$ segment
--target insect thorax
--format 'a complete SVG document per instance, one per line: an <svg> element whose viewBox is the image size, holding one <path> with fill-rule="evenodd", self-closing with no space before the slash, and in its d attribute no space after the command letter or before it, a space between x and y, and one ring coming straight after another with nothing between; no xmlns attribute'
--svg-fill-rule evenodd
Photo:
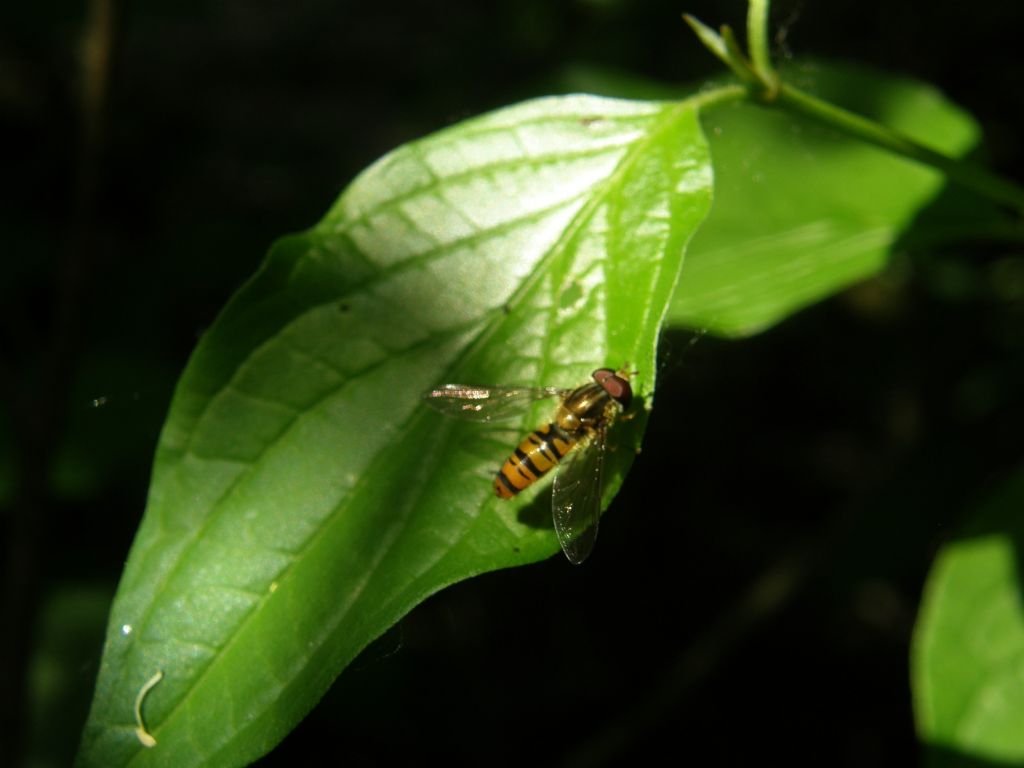
<svg viewBox="0 0 1024 768"><path fill-rule="evenodd" d="M582 386L574 390L566 397L555 416L554 423L562 430L570 434L576 434L596 427L612 418L618 408L615 402L601 386L591 383Z"/></svg>

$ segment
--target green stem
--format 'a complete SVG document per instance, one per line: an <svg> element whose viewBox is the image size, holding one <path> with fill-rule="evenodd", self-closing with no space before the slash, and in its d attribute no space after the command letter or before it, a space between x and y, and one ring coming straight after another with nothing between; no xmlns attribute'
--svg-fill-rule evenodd
<svg viewBox="0 0 1024 768"><path fill-rule="evenodd" d="M976 165L949 157L916 142L880 124L812 96L787 84L780 84L777 101L783 105L848 134L940 170L951 179L971 190L1019 212L1024 212L1024 188Z"/></svg>
<svg viewBox="0 0 1024 768"><path fill-rule="evenodd" d="M728 85L715 88L696 94L686 101L693 102L700 108L705 108L733 101L741 101L749 97L749 92L747 88L741 85Z"/></svg>
<svg viewBox="0 0 1024 768"><path fill-rule="evenodd" d="M688 14L683 17L707 48L728 65L744 84L746 95L766 104L777 103L857 138L939 170L951 180L986 198L1024 214L1024 188L977 165L944 155L869 119L843 109L783 83L771 65L768 49L768 15L770 0L749 0L747 21L750 60L744 55L730 29L723 25L721 35ZM730 90L724 98L735 99L737 92Z"/></svg>
<svg viewBox="0 0 1024 768"><path fill-rule="evenodd" d="M769 39L768 28L769 8L770 4L769 0L750 0L748 7L747 24L747 33L749 53L754 68L763 82L773 88L778 88L778 77L771 63L769 52Z"/></svg>
<svg viewBox="0 0 1024 768"><path fill-rule="evenodd" d="M715 55L732 70L741 81L752 86L757 85L759 81L755 73L751 71L749 65L741 54L738 59L734 54L738 49L738 45L734 45L734 49L730 49L725 37L689 14L684 14L683 18L695 33L700 41ZM728 27L723 27L722 31L728 34Z"/></svg>
<svg viewBox="0 0 1024 768"><path fill-rule="evenodd" d="M727 55L731 61L735 62L741 70L749 75L748 81L752 84L760 84L760 80L753 68L750 62L746 57L730 26L723 24L720 28L721 37L724 43Z"/></svg>

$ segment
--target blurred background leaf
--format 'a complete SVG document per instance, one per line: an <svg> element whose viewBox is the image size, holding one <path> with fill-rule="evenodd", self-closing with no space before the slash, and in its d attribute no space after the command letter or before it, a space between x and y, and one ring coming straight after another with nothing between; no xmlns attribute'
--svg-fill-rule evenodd
<svg viewBox="0 0 1024 768"><path fill-rule="evenodd" d="M98 664L95 648L102 640L108 617L112 593L109 589L85 584L72 584L52 591L39 613L35 630L37 641L28 667L28 717L32 727L27 737L33 766L59 768L70 764L74 757L74 742L63 737L71 723L82 723L87 715Z"/></svg>
<svg viewBox="0 0 1024 768"><path fill-rule="evenodd" d="M930 572L921 616L915 634L913 666L916 716L920 737L933 749L928 765L946 766L959 764L949 755L968 755L1009 765L1024 762L1024 731L1019 727L1024 706L1024 680L1021 673L1021 659L1024 654L1024 604L1020 563L1024 547L1024 472L1018 471L972 512L962 535L944 546Z"/></svg>
<svg viewBox="0 0 1024 768"><path fill-rule="evenodd" d="M916 238L925 236L914 217L937 197L944 183L941 174L850 138L803 118L751 104L710 111L705 121L715 165L716 195L712 213L688 252L686 279L681 282L670 313L670 322L732 336L752 334L778 323L794 311L882 272L914 228ZM851 66L822 63L782 69L781 75L793 85L872 118L950 156L963 156L976 145L981 132L971 118L929 86ZM929 242L984 232L985 220L1005 230L998 212L956 190L958 206L948 206L956 215L934 222Z"/></svg>

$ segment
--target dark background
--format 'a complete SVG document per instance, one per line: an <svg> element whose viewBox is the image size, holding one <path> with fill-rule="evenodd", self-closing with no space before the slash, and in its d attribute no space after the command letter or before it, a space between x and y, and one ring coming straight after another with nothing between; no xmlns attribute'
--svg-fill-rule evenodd
<svg viewBox="0 0 1024 768"><path fill-rule="evenodd" d="M974 242L927 253L899 253L899 268L752 339L734 343L667 333L655 409L642 454L606 518L594 556L580 569L558 557L536 566L491 574L448 589L414 611L347 670L321 704L261 765L293 765L314 755L320 763L373 766L437 759L456 765L610 765L645 760L726 766L768 759L793 765L902 766L916 762L907 649L923 581L936 547L953 535L968 506L1019 461L1024 375L1024 262L1019 248ZM65 764L73 751L94 679L106 609L143 507L153 450L175 381L198 337L278 236L314 224L356 172L396 145L495 106L563 89L572 68L608 69L675 83L692 82L721 70L678 18L681 11L743 28L742 2L628 2L624 0L356 3L301 0L294 2L9 3L0 12L0 522L3 536L0 764ZM1002 0L893 2L776 2L777 55L845 58L933 82L980 120L995 169L1020 180L1024 63L1018 50L1024 6Z"/></svg>

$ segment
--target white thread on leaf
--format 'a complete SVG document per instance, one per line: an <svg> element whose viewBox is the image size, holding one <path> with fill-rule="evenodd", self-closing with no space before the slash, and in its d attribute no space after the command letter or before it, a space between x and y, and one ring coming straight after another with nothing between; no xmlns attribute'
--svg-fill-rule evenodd
<svg viewBox="0 0 1024 768"><path fill-rule="evenodd" d="M135 729L135 734L144 747L150 748L156 745L157 741L154 736L147 731L142 718L141 708L144 699L151 689L163 679L163 672L159 669L154 675L145 682L139 691L136 697L134 709L137 725Z"/></svg>

